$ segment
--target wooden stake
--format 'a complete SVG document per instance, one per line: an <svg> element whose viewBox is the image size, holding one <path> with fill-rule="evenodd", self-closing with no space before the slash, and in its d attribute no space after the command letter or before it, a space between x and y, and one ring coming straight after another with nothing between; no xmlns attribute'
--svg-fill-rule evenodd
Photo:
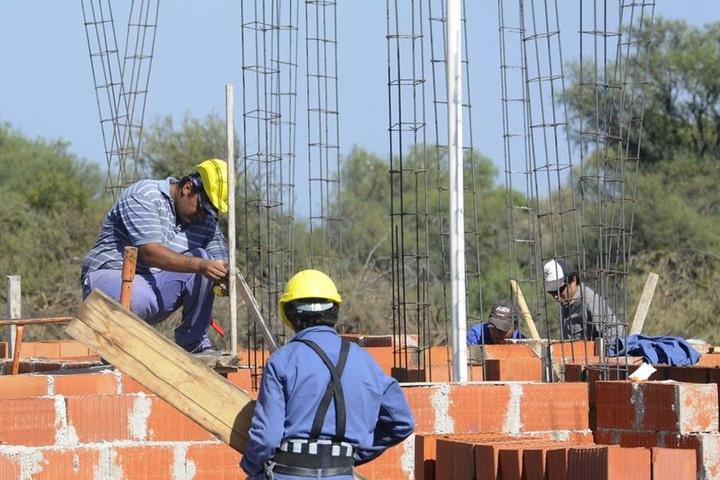
<svg viewBox="0 0 720 480"><path fill-rule="evenodd" d="M14 348L12 367L12 375L17 375L19 372L19 365L20 357L22 346L22 339L24 331L24 325L18 325L16 329L16 334Z"/></svg>
<svg viewBox="0 0 720 480"><path fill-rule="evenodd" d="M659 276L655 272L650 272L647 279L640 298L632 324L629 335L640 334L643 328L644 324L650 305L652 301Z"/></svg>
<svg viewBox="0 0 720 480"><path fill-rule="evenodd" d="M137 247L127 246L124 250L122 274L122 280L120 300L120 304L125 308L129 310L130 308L132 296L132 287L136 269L137 255Z"/></svg>
<svg viewBox="0 0 720 480"><path fill-rule="evenodd" d="M517 300L521 315L525 322L532 339L540 339L540 336L531 315L523 294L517 282L513 278L510 281L512 291Z"/></svg>

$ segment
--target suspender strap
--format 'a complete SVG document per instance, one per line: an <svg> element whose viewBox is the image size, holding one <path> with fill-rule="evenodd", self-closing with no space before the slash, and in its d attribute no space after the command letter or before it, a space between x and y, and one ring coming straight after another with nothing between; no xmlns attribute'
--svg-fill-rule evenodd
<svg viewBox="0 0 720 480"><path fill-rule="evenodd" d="M346 425L346 407L344 399L344 394L341 382L341 378L346 362L350 346L349 342L343 339L342 342L337 366L334 366L323 350L313 341L306 339L296 339L292 341L302 342L312 349L319 356L330 372L331 379L322 398L314 418L310 434L310 439L318 439L331 402L334 398L335 403L336 417L336 431L333 440L338 442L344 440Z"/></svg>

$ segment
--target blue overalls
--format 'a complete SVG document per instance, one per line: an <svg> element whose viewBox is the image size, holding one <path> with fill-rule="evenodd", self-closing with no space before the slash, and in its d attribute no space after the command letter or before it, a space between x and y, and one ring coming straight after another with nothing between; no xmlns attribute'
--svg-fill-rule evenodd
<svg viewBox="0 0 720 480"><path fill-rule="evenodd" d="M277 480L315 478L329 480L352 479L352 465L362 464L380 455L383 451L407 438L415 428L412 413L397 381L385 375L369 354L355 344L346 343L347 355L343 362L341 352L342 341L333 328L326 326L315 326L300 331L292 341L271 355L264 369L261 387L249 434L249 440L241 465L251 480L266 479L266 467ZM304 471L296 468L299 461ZM321 358L327 356L328 364Z"/></svg>

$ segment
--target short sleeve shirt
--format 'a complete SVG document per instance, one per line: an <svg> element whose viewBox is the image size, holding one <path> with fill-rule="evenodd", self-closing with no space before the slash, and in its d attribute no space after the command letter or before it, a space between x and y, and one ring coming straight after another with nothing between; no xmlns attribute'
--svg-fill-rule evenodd
<svg viewBox="0 0 720 480"><path fill-rule="evenodd" d="M217 259L228 259L228 253L224 237L215 219L207 216L200 222L187 225L180 224L177 220L174 203L170 194L170 185L177 181L170 177L164 180L142 180L133 184L125 190L104 219L96 242L84 260L81 275L83 279L90 272L101 269L122 269L124 247L129 246L140 246L150 243L158 243L177 253L183 254L195 248L205 248L211 257ZM157 272L138 257L136 269L137 273Z"/></svg>

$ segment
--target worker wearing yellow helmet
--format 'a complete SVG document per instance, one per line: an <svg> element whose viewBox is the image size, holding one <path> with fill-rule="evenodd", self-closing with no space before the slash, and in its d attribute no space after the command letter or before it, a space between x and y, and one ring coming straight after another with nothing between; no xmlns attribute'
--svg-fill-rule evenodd
<svg viewBox="0 0 720 480"><path fill-rule="evenodd" d="M305 478L352 479L355 466L370 461L409 436L415 428L411 410L397 381L386 375L368 353L357 345L341 338L334 327L338 320L342 298L333 281L325 274L316 270L304 270L291 277L279 301L280 317L296 334L291 341L270 356L263 371L262 381L241 466L250 479L301 479Z"/></svg>
<svg viewBox="0 0 720 480"><path fill-rule="evenodd" d="M228 250L218 222L218 214L228 212L227 163L219 159L208 159L196 165L189 174L178 179L171 177L161 180L140 180L124 190L104 219L99 235L84 261L81 272L83 299L95 288L119 300L124 247L131 246L138 247L138 258L132 292L131 310L150 324L156 324L167 318L182 306L182 321L175 331L175 342L188 351L194 353L216 354L207 335L214 300L213 285L225 290L228 274Z"/></svg>

